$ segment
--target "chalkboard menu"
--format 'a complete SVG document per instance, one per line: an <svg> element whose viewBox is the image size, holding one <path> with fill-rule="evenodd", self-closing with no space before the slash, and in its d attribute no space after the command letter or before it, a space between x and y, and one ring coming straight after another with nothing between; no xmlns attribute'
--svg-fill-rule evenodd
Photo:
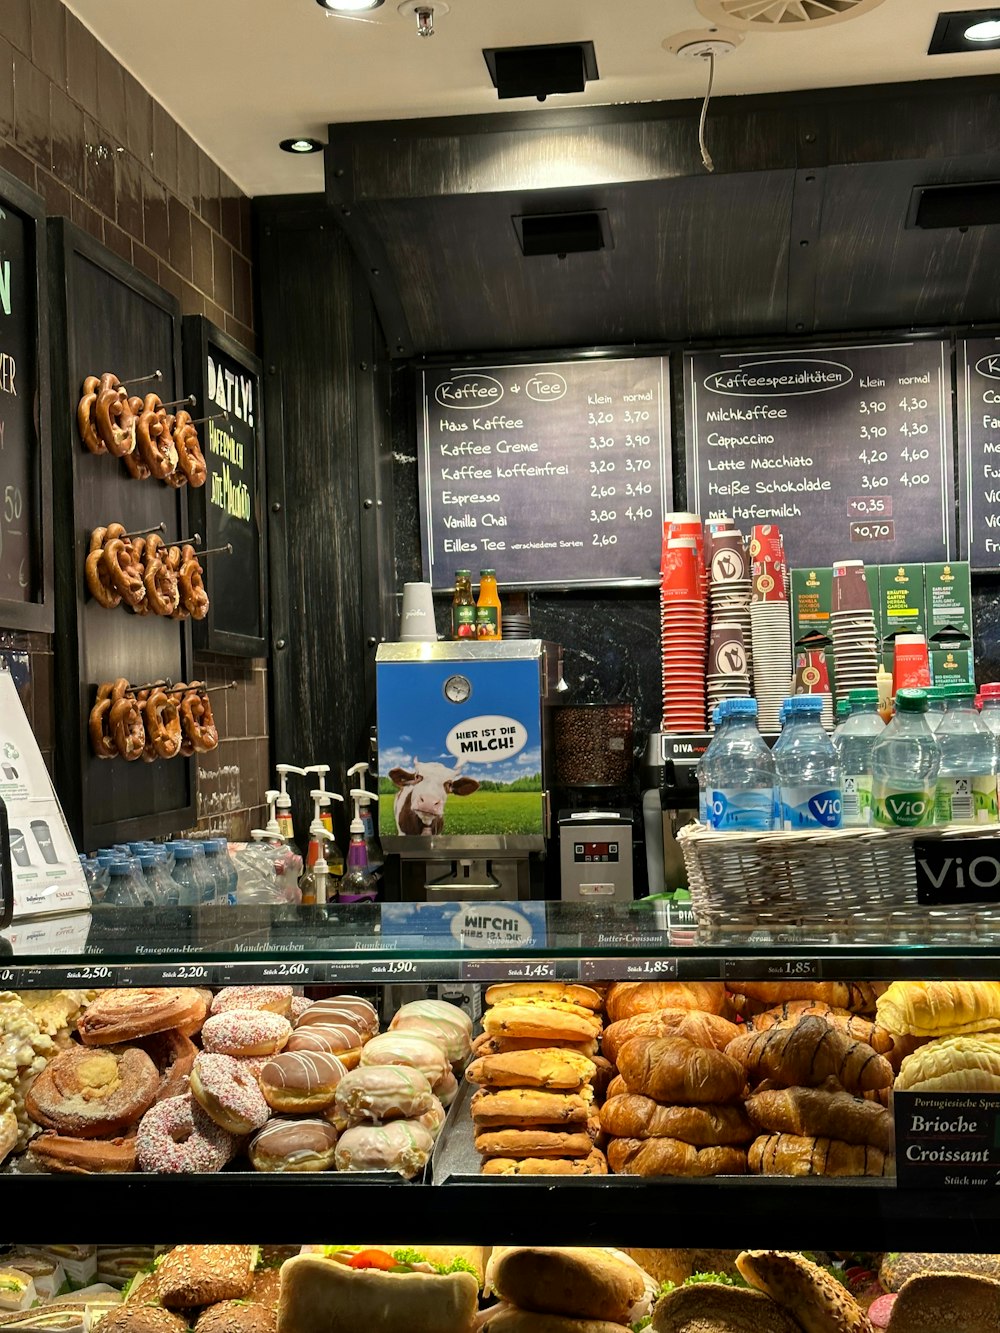
<svg viewBox="0 0 1000 1333"><path fill-rule="evenodd" d="M50 510L49 479L47 377L47 330L44 301L39 300L44 244L42 201L6 176L0 175L0 624L13 628L51 630L53 622L50 541L47 531Z"/></svg>
<svg viewBox="0 0 1000 1333"><path fill-rule="evenodd" d="M1000 338L981 337L958 342L957 352L960 510L962 517L962 553L973 569L995 571L1000 563Z"/></svg>
<svg viewBox="0 0 1000 1333"><path fill-rule="evenodd" d="M419 472L424 577L438 590L452 587L456 568L495 568L501 587L563 587L655 582L658 578L663 515L672 505L669 453L669 378L666 358L650 357L491 366L433 368L420 371L418 404Z"/></svg>
<svg viewBox="0 0 1000 1333"><path fill-rule="evenodd" d="M252 354L201 316L188 316L183 321L185 388L197 396L197 417L208 417L198 428L208 469L206 486L191 490L189 501L192 524L204 537L204 550L232 545L232 554L215 554L206 561L206 583L210 596L209 614L203 622L194 622L195 647L247 658L267 655L267 608L262 407L260 364Z"/></svg>
<svg viewBox="0 0 1000 1333"><path fill-rule="evenodd" d="M777 523L783 534L790 564L826 565L848 557L879 564L945 560L954 557L954 452L950 405L950 345L936 339L875 345L758 351L690 353L684 358L689 506L705 515L728 513L744 531L759 523Z"/></svg>

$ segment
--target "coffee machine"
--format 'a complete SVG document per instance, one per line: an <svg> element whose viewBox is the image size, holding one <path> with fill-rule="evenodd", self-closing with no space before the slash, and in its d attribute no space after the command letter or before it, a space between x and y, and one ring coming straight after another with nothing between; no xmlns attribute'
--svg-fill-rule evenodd
<svg viewBox="0 0 1000 1333"><path fill-rule="evenodd" d="M682 854L677 838L682 827L698 820L699 802L697 767L712 738L709 733L680 733L652 732L648 737L641 764L642 805L649 889L650 894L673 890L688 883Z"/></svg>
<svg viewBox="0 0 1000 1333"><path fill-rule="evenodd" d="M557 699L562 678L562 648L536 638L501 641L407 642L381 644L376 656L380 841L386 853L397 856L398 882L389 870L386 892L405 901L497 901L544 897L542 861L550 831L551 704Z"/></svg>

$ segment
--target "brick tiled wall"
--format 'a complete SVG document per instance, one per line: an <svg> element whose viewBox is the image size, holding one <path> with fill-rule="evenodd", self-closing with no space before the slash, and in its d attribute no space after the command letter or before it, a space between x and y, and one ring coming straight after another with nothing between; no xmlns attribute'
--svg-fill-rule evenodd
<svg viewBox="0 0 1000 1333"><path fill-rule="evenodd" d="M251 350L256 350L251 258L252 250L250 200L59 0L0 0L0 166L43 196L50 214L67 217L179 299L184 314L203 314ZM197 667L210 684L236 682L236 689L212 696L222 742L217 752L202 759L198 811L201 825L239 836L258 822L268 760L266 663L207 658ZM30 654L33 681L28 697L33 726L48 760L58 719L52 688L54 642L45 635L12 633L0 627L0 647Z"/></svg>

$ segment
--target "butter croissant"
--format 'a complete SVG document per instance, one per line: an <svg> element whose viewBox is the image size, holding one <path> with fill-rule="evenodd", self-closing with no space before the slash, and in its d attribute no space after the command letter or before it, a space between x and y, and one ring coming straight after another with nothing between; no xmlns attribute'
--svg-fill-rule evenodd
<svg viewBox="0 0 1000 1333"><path fill-rule="evenodd" d="M746 1101L745 1110L754 1125L773 1134L837 1140L852 1144L870 1145L888 1154L894 1151L894 1126L892 1114L883 1106L845 1092L803 1087L757 1091Z"/></svg>
<svg viewBox="0 0 1000 1333"><path fill-rule="evenodd" d="M801 1020L792 1028L774 1028L741 1036L729 1044L725 1053L741 1062L751 1083L769 1079L785 1086L818 1086L832 1078L849 1092L861 1092L891 1086L893 1075L889 1062L865 1043L853 1041L844 1033L817 1017L809 1016Z"/></svg>
<svg viewBox="0 0 1000 1333"><path fill-rule="evenodd" d="M896 1079L895 1088L900 1091L983 1093L1000 1093L1000 1034L990 1036L959 1036L935 1040L920 1048L904 1059Z"/></svg>
<svg viewBox="0 0 1000 1333"><path fill-rule="evenodd" d="M780 1133L758 1137L748 1148L748 1164L750 1172L768 1175L861 1177L892 1175L892 1158L877 1148L830 1138Z"/></svg>
<svg viewBox="0 0 1000 1333"><path fill-rule="evenodd" d="M1000 982L914 981L894 981L877 1002L877 1023L897 1035L909 1034L926 1037L966 1034L1000 1029Z"/></svg>

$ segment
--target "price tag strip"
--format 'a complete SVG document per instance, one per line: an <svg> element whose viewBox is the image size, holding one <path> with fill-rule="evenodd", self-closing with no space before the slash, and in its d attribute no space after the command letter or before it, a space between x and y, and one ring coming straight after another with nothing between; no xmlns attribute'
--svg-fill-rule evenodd
<svg viewBox="0 0 1000 1333"><path fill-rule="evenodd" d="M605 958L581 959L579 965L579 978L582 982L599 981L623 981L672 980L678 977L678 962L675 957L664 958Z"/></svg>
<svg viewBox="0 0 1000 1333"><path fill-rule="evenodd" d="M822 964L819 958L788 958L759 957L755 958L728 958L723 961L723 980L782 981L813 981L822 979Z"/></svg>
<svg viewBox="0 0 1000 1333"><path fill-rule="evenodd" d="M469 959L461 961L461 980L487 982L573 981L578 978L578 959L515 959Z"/></svg>

